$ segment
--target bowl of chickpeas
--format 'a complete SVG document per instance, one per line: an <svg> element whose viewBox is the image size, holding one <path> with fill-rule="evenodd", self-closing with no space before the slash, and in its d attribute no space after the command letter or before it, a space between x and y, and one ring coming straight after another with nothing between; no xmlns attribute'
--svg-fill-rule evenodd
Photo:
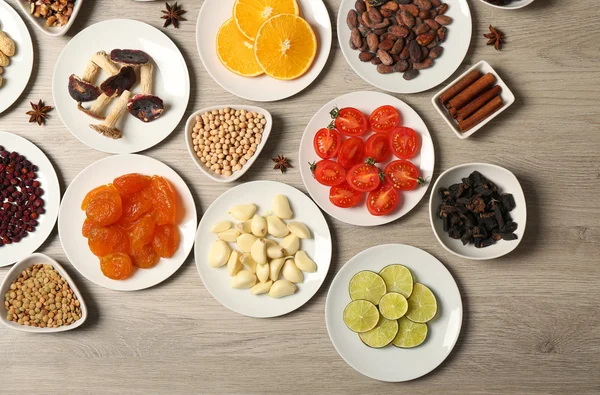
<svg viewBox="0 0 600 395"><path fill-rule="evenodd" d="M228 106L214 106L197 111L189 117L186 126L186 142L190 155L201 171L214 181L225 183L232 182L238 179L251 167L264 147L272 129L272 117L268 111L260 107L243 105L230 105Z"/></svg>

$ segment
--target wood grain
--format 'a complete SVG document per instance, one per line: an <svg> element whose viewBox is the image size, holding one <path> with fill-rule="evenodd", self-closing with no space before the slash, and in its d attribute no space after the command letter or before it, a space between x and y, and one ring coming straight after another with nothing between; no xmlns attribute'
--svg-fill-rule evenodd
<svg viewBox="0 0 600 395"><path fill-rule="evenodd" d="M2 393L60 393L129 394L222 393L265 394L295 393L426 394L591 394L600 392L600 288L597 281L600 276L600 88L600 31L595 0L540 0L520 11L501 11L471 0L474 28L471 50L453 78L483 58L499 72L517 96L516 104L467 141L458 140L432 107L430 97L442 87L416 95L398 95L418 111L432 132L438 155L436 173L463 162L486 161L512 169L521 181L528 201L529 220L524 241L512 255L492 262L474 263L448 254L437 242L428 223L427 197L406 217L389 225L366 231L328 218L334 239L334 255L331 272L323 288L307 305L287 317L265 320L250 319L231 312L212 299L199 278L191 256L171 279L152 289L134 293L121 293L103 289L82 278L66 260L55 231L40 250L62 262L81 288L92 314L81 329L60 335L35 336L0 328L0 360L3 366ZM324 318L326 292L336 271L355 254L377 243L409 243L432 253L446 264L458 281L464 301L465 319L462 333L454 352L436 371L418 380L398 385L375 382L358 374L338 356L328 338ZM27 123L28 102L42 98L50 103L53 66L65 43L83 28L101 20L120 17L135 18L161 28L162 2L139 3L123 0L87 0L67 37L48 38L26 21L34 40L36 64L32 78L20 101L0 116L0 128L29 138L46 152L57 169L63 190L84 167L106 155L84 146L65 129L55 111L44 129ZM254 167L239 182L261 179L279 180L304 190L298 169L297 152L304 126L323 103L352 90L373 90L348 67L335 40L327 66L316 82L304 92L288 100L264 105L276 119L273 135ZM189 65L193 88L186 116L199 108L224 103L247 103L222 90L202 68L196 49L194 28L201 1L181 1L188 19L179 30L167 29L166 33L179 45ZM190 185L200 212L229 187L211 182L198 171L185 150L183 122L165 142L145 153L173 167ZM483 36L490 23L506 32L507 42L500 53L485 45ZM289 156L295 168L285 175L274 172L269 158L278 154ZM340 0L325 0L334 22ZM0 269L2 279L8 268Z"/></svg>

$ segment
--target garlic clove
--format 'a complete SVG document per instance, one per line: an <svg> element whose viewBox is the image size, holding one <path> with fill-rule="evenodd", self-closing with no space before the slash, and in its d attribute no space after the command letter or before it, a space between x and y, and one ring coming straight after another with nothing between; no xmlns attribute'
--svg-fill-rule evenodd
<svg viewBox="0 0 600 395"><path fill-rule="evenodd" d="M255 214L251 221L251 228L252 234L253 234L257 237L265 237L267 233L267 223L264 217Z"/></svg>
<svg viewBox="0 0 600 395"><path fill-rule="evenodd" d="M308 228L304 223L296 221L292 221L287 224L287 227L290 232L296 236L301 239L307 239L311 238L311 234L309 229Z"/></svg>
<svg viewBox="0 0 600 395"><path fill-rule="evenodd" d="M290 233L286 226L284 222L276 216L271 215L266 218L267 224L267 230L269 234L275 237L284 237Z"/></svg>
<svg viewBox="0 0 600 395"><path fill-rule="evenodd" d="M223 232L221 232L217 234L218 238L224 241L233 243L237 241L237 239L240 235L240 233L235 229L230 229Z"/></svg>
<svg viewBox="0 0 600 395"><path fill-rule="evenodd" d="M292 256L299 250L300 244L300 239L296 236L293 234L291 234L287 236L280 242L279 246L283 248L284 250L284 255L288 256Z"/></svg>
<svg viewBox="0 0 600 395"><path fill-rule="evenodd" d="M245 221L249 219L253 216L257 209L256 205L251 203L245 204L235 206L230 209L229 214L237 220L241 221Z"/></svg>
<svg viewBox="0 0 600 395"><path fill-rule="evenodd" d="M237 244L240 249L244 252L250 252L252 246L257 239L257 237L250 233L242 233L237 239Z"/></svg>
<svg viewBox="0 0 600 395"><path fill-rule="evenodd" d="M209 250L208 258L208 262L211 267L216 268L220 267L226 264L230 255L231 251L229 245L225 241L221 240L214 241Z"/></svg>
<svg viewBox="0 0 600 395"><path fill-rule="evenodd" d="M282 268L284 264L286 259L284 258L279 258L271 260L270 265L270 272L269 276L272 281L276 281L279 279L279 275Z"/></svg>
<svg viewBox="0 0 600 395"><path fill-rule="evenodd" d="M275 196L273 203L272 210L274 215L281 219L289 219L293 217L293 213L290 207L289 199L283 195L279 194Z"/></svg>
<svg viewBox="0 0 600 395"><path fill-rule="evenodd" d="M265 294L266 293L271 289L273 282L270 280L266 282L260 282L256 284L250 289L250 293L253 295Z"/></svg>
<svg viewBox="0 0 600 395"><path fill-rule="evenodd" d="M269 263L264 263L266 264L261 264L257 265L256 271L256 275L259 281L264 283L265 282L269 279L270 271Z"/></svg>
<svg viewBox="0 0 600 395"><path fill-rule="evenodd" d="M241 255L240 251L235 250L231 252L229 259L227 263L227 268L229 276L233 277L234 276L241 270L242 266L241 259L240 261Z"/></svg>
<svg viewBox="0 0 600 395"><path fill-rule="evenodd" d="M285 279L293 283L303 283L303 276L302 272L296 265L293 259L287 259L284 264L282 269L282 273Z"/></svg>
<svg viewBox="0 0 600 395"><path fill-rule="evenodd" d="M251 247L251 255L258 265L267 264L266 245L266 241L263 237L255 241Z"/></svg>
<svg viewBox="0 0 600 395"><path fill-rule="evenodd" d="M219 222L212 227L210 231L212 233L220 233L228 230L232 227L232 223L228 220L224 220Z"/></svg>
<svg viewBox="0 0 600 395"><path fill-rule="evenodd" d="M252 233L251 226L251 220L248 220L241 222L236 225L236 229L241 233L245 233L247 234Z"/></svg>
<svg viewBox="0 0 600 395"><path fill-rule="evenodd" d="M284 256L284 249L280 246L274 241L270 239L266 239L267 247L267 256L269 259L273 259L280 258Z"/></svg>
<svg viewBox="0 0 600 395"><path fill-rule="evenodd" d="M240 260L245 269L246 270L251 272L252 273L256 273L257 265L256 261L253 259L250 253L245 253L241 256Z"/></svg>
<svg viewBox="0 0 600 395"><path fill-rule="evenodd" d="M279 298L293 294L296 292L297 288L295 284L287 280L279 280L273 283L269 292L269 296L275 298Z"/></svg>
<svg viewBox="0 0 600 395"><path fill-rule="evenodd" d="M297 267L304 272L311 273L316 272L317 268L316 263L309 257L305 251L300 250L296 252L294 257L294 261Z"/></svg>
<svg viewBox="0 0 600 395"><path fill-rule="evenodd" d="M245 289L250 288L255 285L257 280L256 275L246 270L242 270L236 274L231 280L231 284L232 288L239 289Z"/></svg>

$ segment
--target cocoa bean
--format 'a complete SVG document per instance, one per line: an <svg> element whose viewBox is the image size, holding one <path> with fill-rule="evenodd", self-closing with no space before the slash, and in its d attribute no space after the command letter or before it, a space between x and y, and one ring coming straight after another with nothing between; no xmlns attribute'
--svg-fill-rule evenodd
<svg viewBox="0 0 600 395"><path fill-rule="evenodd" d="M428 0L415 0L414 2L420 10L430 10L432 7L432 5L430 1Z"/></svg>
<svg viewBox="0 0 600 395"><path fill-rule="evenodd" d="M426 58L424 61L416 63L413 64L413 68L416 70L421 70L429 68L434 65L434 60L431 58Z"/></svg>
<svg viewBox="0 0 600 395"><path fill-rule="evenodd" d="M422 56L422 51L420 46L417 42L413 40L408 43L408 50L410 58L413 63L415 62L419 62L421 60Z"/></svg>
<svg viewBox="0 0 600 395"><path fill-rule="evenodd" d="M393 68L395 72L404 72L408 69L409 65L408 61L404 60L401 60L394 64Z"/></svg>
<svg viewBox="0 0 600 395"><path fill-rule="evenodd" d="M394 63L396 63L401 60L399 56L400 55L395 54L391 54L392 58Z"/></svg>
<svg viewBox="0 0 600 395"><path fill-rule="evenodd" d="M429 49L433 48L437 46L438 46L437 40L433 40L431 43L426 46Z"/></svg>
<svg viewBox="0 0 600 395"><path fill-rule="evenodd" d="M363 62L367 62L373 59L374 55L373 53L366 51L364 51L359 54L359 59Z"/></svg>
<svg viewBox="0 0 600 395"><path fill-rule="evenodd" d="M419 14L419 18L420 18L425 21L426 20L430 18L430 12L427 10L421 10Z"/></svg>
<svg viewBox="0 0 600 395"><path fill-rule="evenodd" d="M403 38L398 38L390 51L391 54L399 54L403 51L405 42Z"/></svg>
<svg viewBox="0 0 600 395"><path fill-rule="evenodd" d="M397 38L396 36L391 33L387 32L385 32L379 36L380 42L380 43L386 40L392 40L394 43Z"/></svg>
<svg viewBox="0 0 600 395"><path fill-rule="evenodd" d="M364 0L357 0L355 3L355 8L358 13L359 14L363 14L361 13L366 12L366 5Z"/></svg>
<svg viewBox="0 0 600 395"><path fill-rule="evenodd" d="M452 23L452 18L448 16L444 15L437 15L439 16L435 17L435 21L442 25L448 25Z"/></svg>
<svg viewBox="0 0 600 395"><path fill-rule="evenodd" d="M363 42L362 37L358 28L354 28L351 32L351 41L356 48L360 48L362 46Z"/></svg>
<svg viewBox="0 0 600 395"><path fill-rule="evenodd" d="M409 59L410 56L408 50L408 45L405 45L404 49L403 49L399 55L400 59L405 60Z"/></svg>
<svg viewBox="0 0 600 395"><path fill-rule="evenodd" d="M379 64L377 67L377 71L381 74L389 74L393 72L393 68L391 65Z"/></svg>
<svg viewBox="0 0 600 395"><path fill-rule="evenodd" d="M430 28L437 31L440 27L441 25L438 23L433 19L428 19L424 21Z"/></svg>
<svg viewBox="0 0 600 395"><path fill-rule="evenodd" d="M390 26L390 22L389 18L385 18L379 23L374 23L372 26L373 29L378 29L387 28Z"/></svg>
<svg viewBox="0 0 600 395"><path fill-rule="evenodd" d="M416 39L417 43L422 46L426 46L427 45L436 38L436 33L432 32L429 32L418 35ZM423 25L426 26L428 25Z"/></svg>
<svg viewBox="0 0 600 395"><path fill-rule="evenodd" d="M437 32L438 38L440 42L444 42L446 39L447 33L447 29L444 25L437 30Z"/></svg>
<svg viewBox="0 0 600 395"><path fill-rule="evenodd" d="M398 10L399 7L397 2L393 0L391 0L389 1L380 7L381 10L385 9L393 11L393 12Z"/></svg>
<svg viewBox="0 0 600 395"><path fill-rule="evenodd" d="M430 18L435 18L438 14L438 13L436 9L432 9L431 11L430 9Z"/></svg>
<svg viewBox="0 0 600 395"><path fill-rule="evenodd" d="M388 29L389 32L397 37L402 38L408 36L410 32L410 29L404 25L397 25L393 26L390 26Z"/></svg>
<svg viewBox="0 0 600 395"><path fill-rule="evenodd" d="M438 7L442 4L441 0L430 0L431 3L433 7Z"/></svg>
<svg viewBox="0 0 600 395"><path fill-rule="evenodd" d="M394 41L390 39L387 39L380 42L378 48L386 52L391 50L395 43Z"/></svg>
<svg viewBox="0 0 600 395"><path fill-rule="evenodd" d="M406 5L400 5L400 9L401 9L410 13L413 17L417 17L419 13L420 10L419 9L415 4L408 4Z"/></svg>
<svg viewBox="0 0 600 395"><path fill-rule="evenodd" d="M374 33L379 36L386 32L387 32L387 28L383 27L385 28L381 28L372 30L373 32Z"/></svg>
<svg viewBox="0 0 600 395"><path fill-rule="evenodd" d="M415 24L415 17L407 11L405 10L403 10L400 12L402 23L410 28L412 28Z"/></svg>
<svg viewBox="0 0 600 395"><path fill-rule="evenodd" d="M371 30L362 26L359 26L358 28L360 32L362 37L366 37L371 31Z"/></svg>
<svg viewBox="0 0 600 395"><path fill-rule="evenodd" d="M391 17L394 13L393 11L388 9L382 9L384 8L380 9L380 12L382 16L387 18Z"/></svg>
<svg viewBox="0 0 600 395"><path fill-rule="evenodd" d="M415 69L411 69L413 70L406 71L403 75L403 77L404 79L409 81L413 79L419 75L419 71Z"/></svg>
<svg viewBox="0 0 600 395"><path fill-rule="evenodd" d="M383 17L379 11L376 7L370 7L369 11L368 9L368 14L370 18L370 19L374 24L382 22L383 18Z"/></svg>
<svg viewBox="0 0 600 395"><path fill-rule="evenodd" d="M369 16L368 12L363 12L361 15L361 19L365 27L371 28L373 24Z"/></svg>
<svg viewBox="0 0 600 395"><path fill-rule="evenodd" d="M380 48L377 52L377 56L380 58L381 62L385 65L391 65L393 64L393 60L390 54L387 52L381 49Z"/></svg>
<svg viewBox="0 0 600 395"><path fill-rule="evenodd" d="M362 46L358 48L359 50L359 51L363 52L368 50L369 49L368 45L366 41L366 39L361 40L363 41L363 42Z"/></svg>
<svg viewBox="0 0 600 395"><path fill-rule="evenodd" d="M370 62L374 65L378 65L381 64L381 60L377 57L373 57Z"/></svg>
<svg viewBox="0 0 600 395"><path fill-rule="evenodd" d="M398 4L403 5L409 4L412 3L412 0L396 0Z"/></svg>
<svg viewBox="0 0 600 395"><path fill-rule="evenodd" d="M379 43L379 39L377 35L374 33L369 33L366 38L369 49L373 52L375 52L378 48Z"/></svg>
<svg viewBox="0 0 600 395"><path fill-rule="evenodd" d="M445 4L441 4L437 9L436 8L438 15L442 15L446 13L448 9L448 4L444 3Z"/></svg>
<svg viewBox="0 0 600 395"><path fill-rule="evenodd" d="M419 27L415 29L415 33L418 35L420 35L429 31L430 30L430 26L429 25L424 23L425 24L420 25Z"/></svg>
<svg viewBox="0 0 600 395"><path fill-rule="evenodd" d="M352 10L349 10L347 17L347 24L350 29L358 28L358 15L355 10L351 9Z"/></svg>
<svg viewBox="0 0 600 395"><path fill-rule="evenodd" d="M422 55L420 61L423 62L425 58L427 58L429 53L429 49L426 47L422 47Z"/></svg>
<svg viewBox="0 0 600 395"><path fill-rule="evenodd" d="M410 40L414 40L416 37L416 35L414 31L412 30L408 33L410 34L406 37L407 41Z"/></svg>
<svg viewBox="0 0 600 395"><path fill-rule="evenodd" d="M429 53L429 57L433 59L436 59L442 55L443 51L444 48L440 46L435 46L437 47L431 48Z"/></svg>
<svg viewBox="0 0 600 395"><path fill-rule="evenodd" d="M419 17L417 16L415 19L415 27L418 27L423 24L423 20Z"/></svg>
<svg viewBox="0 0 600 395"><path fill-rule="evenodd" d="M357 50L359 48L355 46L353 42L352 38L350 38L349 43L350 48L353 50Z"/></svg>

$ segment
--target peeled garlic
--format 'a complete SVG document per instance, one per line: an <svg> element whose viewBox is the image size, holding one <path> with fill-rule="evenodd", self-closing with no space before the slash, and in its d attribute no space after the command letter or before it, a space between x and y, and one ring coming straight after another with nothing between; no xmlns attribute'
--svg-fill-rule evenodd
<svg viewBox="0 0 600 395"><path fill-rule="evenodd" d="M252 246L257 239L257 237L249 233L242 233L237 239L237 243L240 249L244 252L250 252Z"/></svg>
<svg viewBox="0 0 600 395"><path fill-rule="evenodd" d="M208 258L208 262L210 266L215 268L220 267L226 264L230 255L231 251L229 245L225 241L221 240L214 241L209 250Z"/></svg>
<svg viewBox="0 0 600 395"><path fill-rule="evenodd" d="M228 220L224 220L224 221L219 222L212 227L210 231L210 232L215 233L220 233L225 231L231 228L232 227L232 223Z"/></svg>
<svg viewBox="0 0 600 395"><path fill-rule="evenodd" d="M221 232L217 234L218 238L224 241L229 242L236 242L240 234L236 229L230 229L223 232Z"/></svg>
<svg viewBox="0 0 600 395"><path fill-rule="evenodd" d="M241 222L236 225L236 229L241 233L252 233L251 226L251 220L248 220Z"/></svg>
<svg viewBox="0 0 600 395"><path fill-rule="evenodd" d="M264 217L255 214L251 221L251 228L252 234L253 234L258 237L265 237L267 233L267 223Z"/></svg>
<svg viewBox="0 0 600 395"><path fill-rule="evenodd" d="M270 272L269 263L264 263L266 264L261 264L257 265L256 271L256 275L259 281L262 282L266 282L269 278Z"/></svg>
<svg viewBox="0 0 600 395"><path fill-rule="evenodd" d="M235 250L231 252L229 259L227 263L227 268L229 276L234 276L241 270L242 264L240 260L241 254L239 251Z"/></svg>
<svg viewBox="0 0 600 395"><path fill-rule="evenodd" d="M253 216L257 209L256 205L251 203L245 204L235 206L230 209L229 214L235 219L240 221L244 221L249 219Z"/></svg>
<svg viewBox="0 0 600 395"><path fill-rule="evenodd" d="M284 249L284 254L287 256L293 256L298 250L300 246L300 239L296 236L293 234L291 234L287 236L278 244Z"/></svg>
<svg viewBox="0 0 600 395"><path fill-rule="evenodd" d="M269 259L273 259L280 258L284 256L284 249L280 246L274 241L270 239L266 239L267 247L267 256Z"/></svg>
<svg viewBox="0 0 600 395"><path fill-rule="evenodd" d="M232 288L240 289L244 289L249 288L256 284L257 278L254 274L246 270L241 270L232 278L231 283Z"/></svg>
<svg viewBox="0 0 600 395"><path fill-rule="evenodd" d="M270 272L269 276L272 281L277 281L279 277L279 274L284 264L286 259L284 258L279 258L271 260L269 267L270 265Z"/></svg>
<svg viewBox="0 0 600 395"><path fill-rule="evenodd" d="M296 265L293 259L287 259L284 264L282 271L284 278L294 283L303 283L303 276L302 272Z"/></svg>
<svg viewBox="0 0 600 395"><path fill-rule="evenodd" d="M242 264L246 270L251 272L252 273L256 273L257 264L252 257L250 253L245 253L241 256L240 260Z"/></svg>
<svg viewBox="0 0 600 395"><path fill-rule="evenodd" d="M275 196L272 207L273 214L279 218L284 219L288 219L292 218L293 214L292 210L291 210L288 198L285 196L280 194Z"/></svg>
<svg viewBox="0 0 600 395"><path fill-rule="evenodd" d="M257 295L267 293L271 289L273 282L270 280L266 282L260 282L255 285L250 289L250 293L253 295Z"/></svg>
<svg viewBox="0 0 600 395"><path fill-rule="evenodd" d="M255 260L257 264L261 265L267 263L266 246L266 241L263 237L255 241L251 247L251 257Z"/></svg>
<svg viewBox="0 0 600 395"><path fill-rule="evenodd" d="M287 224L287 227L290 232L296 236L301 239L306 239L311 238L310 230L308 228L304 223L296 221L292 221Z"/></svg>
<svg viewBox="0 0 600 395"><path fill-rule="evenodd" d="M295 284L287 280L283 279L284 280L279 280L273 283L269 292L269 296L275 298L279 298L290 295L295 293L297 288Z"/></svg>
<svg viewBox="0 0 600 395"><path fill-rule="evenodd" d="M317 269L316 263L309 257L305 251L300 250L296 252L294 257L294 261L297 267L304 272L311 273L316 271Z"/></svg>
<svg viewBox="0 0 600 395"><path fill-rule="evenodd" d="M266 218L267 224L267 230L269 234L275 237L284 237L290 233L286 226L284 222L276 216L271 215Z"/></svg>

